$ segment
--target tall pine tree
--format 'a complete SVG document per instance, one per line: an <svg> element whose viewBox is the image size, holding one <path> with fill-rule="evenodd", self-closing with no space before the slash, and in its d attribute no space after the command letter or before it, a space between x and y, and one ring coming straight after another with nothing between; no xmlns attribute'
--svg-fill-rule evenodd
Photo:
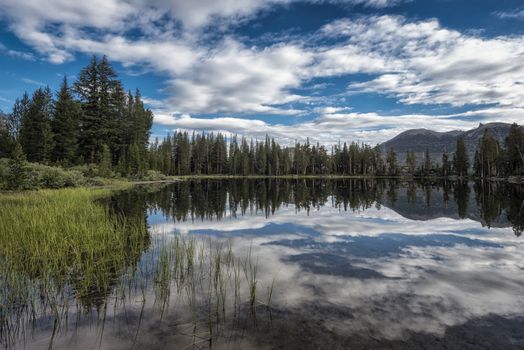
<svg viewBox="0 0 524 350"><path fill-rule="evenodd" d="M522 128L518 124L514 123L511 127L508 136L505 141L508 161L507 164L507 169L506 171L508 175L524 175L524 132Z"/></svg>
<svg viewBox="0 0 524 350"><path fill-rule="evenodd" d="M458 138L456 145L456 151L453 158L453 166L455 174L461 178L467 176L469 167L469 161L465 145L463 138Z"/></svg>
<svg viewBox="0 0 524 350"><path fill-rule="evenodd" d="M62 84L58 92L54 110L53 119L51 123L54 140L54 147L52 153L52 161L68 165L73 164L77 158L77 154L79 131L79 121L81 120L82 114L79 104L74 100L68 85L67 77L64 77Z"/></svg>
<svg viewBox="0 0 524 350"><path fill-rule="evenodd" d="M122 109L123 98L121 82L117 79L117 75L111 66L105 55L100 61L94 56L88 66L82 69L77 80L74 85L74 89L80 99L83 112L80 122L80 129L79 152L86 162L93 163L100 160L103 144L108 144L111 150L116 150L119 131L118 124L118 114Z"/></svg>
<svg viewBox="0 0 524 350"><path fill-rule="evenodd" d="M52 93L48 86L47 88L40 88L35 91L32 98L27 111L22 121L20 131L20 142L28 161L33 162L45 162L49 161L53 145L53 137L51 127L52 101Z"/></svg>
<svg viewBox="0 0 524 350"><path fill-rule="evenodd" d="M494 137L486 129L482 138L479 143L475 157L475 169L476 175L482 178L488 178L493 177L498 175L497 163L500 152L500 147L498 143Z"/></svg>
<svg viewBox="0 0 524 350"><path fill-rule="evenodd" d="M74 90L79 97L81 102L81 106L83 111L80 123L79 153L83 160L91 163L95 162L96 156L103 142L102 128L101 121L102 117L99 111L100 105L100 87L98 69L98 61L95 55L93 56L88 66L82 69L77 80L74 84Z"/></svg>
<svg viewBox="0 0 524 350"><path fill-rule="evenodd" d="M13 107L12 113L8 115L7 120L7 128L9 133L14 140L18 141L23 120L29 109L30 99L26 91L24 93L21 99L17 98Z"/></svg>

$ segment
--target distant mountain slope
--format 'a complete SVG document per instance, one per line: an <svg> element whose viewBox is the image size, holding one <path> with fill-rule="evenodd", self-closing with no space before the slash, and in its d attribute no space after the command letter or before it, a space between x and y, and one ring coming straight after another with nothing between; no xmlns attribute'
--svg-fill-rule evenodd
<svg viewBox="0 0 524 350"><path fill-rule="evenodd" d="M477 128L466 131L458 131L440 132L424 129L414 129L406 131L381 145L383 151L394 149L398 156L399 162L404 162L407 152L411 150L415 152L419 163L423 158L427 147L433 162L440 162L443 153L446 151L451 154L455 151L456 145L456 141L459 137L463 137L471 160L472 159L479 141L482 137L486 128L496 138L501 145L504 145L505 139L508 135L511 124L503 123L490 123L486 124L480 124Z"/></svg>

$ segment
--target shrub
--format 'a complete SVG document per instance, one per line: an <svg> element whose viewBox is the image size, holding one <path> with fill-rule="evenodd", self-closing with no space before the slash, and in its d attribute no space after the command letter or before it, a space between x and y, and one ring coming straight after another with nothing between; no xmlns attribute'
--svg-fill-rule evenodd
<svg viewBox="0 0 524 350"><path fill-rule="evenodd" d="M148 170L144 176L141 179L145 181L151 181L166 180L167 178L165 175L158 171L154 170Z"/></svg>
<svg viewBox="0 0 524 350"><path fill-rule="evenodd" d="M56 188L73 187L82 186L87 184L87 180L81 172L76 170L63 169L58 167L53 167L37 164L32 164L33 169L35 176L33 184L34 188Z"/></svg>
<svg viewBox="0 0 524 350"><path fill-rule="evenodd" d="M0 189L7 189L7 179L9 170L8 165L9 160L6 158L1 158L0 161Z"/></svg>
<svg viewBox="0 0 524 350"><path fill-rule="evenodd" d="M61 169L55 168L51 168L47 167L42 169L37 174L37 187L50 188L60 188L65 187L63 179L63 175Z"/></svg>
<svg viewBox="0 0 524 350"><path fill-rule="evenodd" d="M58 188L83 186L90 185L94 182L84 176L82 172L78 170L66 169L44 165L36 163L24 163L24 175L15 177L21 180L16 183L13 182L14 175L12 169L12 161L5 159L0 159L0 188L8 190L25 189Z"/></svg>
<svg viewBox="0 0 524 350"><path fill-rule="evenodd" d="M79 172L84 176L89 178L93 178L99 176L99 170L97 165L93 164L83 164L85 165L80 165L70 168L70 170L74 170Z"/></svg>

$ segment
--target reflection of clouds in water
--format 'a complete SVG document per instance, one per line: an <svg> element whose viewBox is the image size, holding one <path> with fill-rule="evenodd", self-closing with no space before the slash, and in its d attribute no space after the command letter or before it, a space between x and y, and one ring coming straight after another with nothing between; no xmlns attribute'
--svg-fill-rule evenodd
<svg viewBox="0 0 524 350"><path fill-rule="evenodd" d="M523 252L509 251L507 249L457 246L451 249L439 247L419 247L410 249L398 259L382 259L370 261L368 266L386 275L402 278L399 280L384 280L374 281L371 287L367 281L362 281L361 290L366 291L364 295L351 295L345 300L358 301L356 306L375 322L377 327L391 333L393 328L397 328L398 333L403 330L443 333L446 326L462 323L469 319L495 313L503 315L518 315L524 313L524 300L519 291L524 290L524 282L519 276L523 268ZM382 310L374 311L378 299ZM379 288L376 284L382 284L387 287Z"/></svg>
<svg viewBox="0 0 524 350"><path fill-rule="evenodd" d="M477 221L442 218L425 221L410 220L385 207L356 212L343 210L327 205L319 210L296 211L293 204L280 209L268 218L261 216L227 217L220 221L158 222L152 225L153 232L205 232L222 237L231 237L236 254L241 256L251 249L259 261L261 285L270 285L274 277L277 288L273 299L275 307L302 314L307 319L323 318L325 327L340 334L369 334L390 339L401 339L411 332L443 334L447 327L460 324L493 313L503 315L524 315L524 281L519 277L524 269L524 253L521 240L514 236L510 228L483 229ZM358 253L355 249L368 249L362 240L369 240L370 245L392 245L394 249L385 248L385 254ZM274 244L293 240L296 244ZM280 232L269 229L277 224ZM363 278L362 273L367 273L372 278Z"/></svg>
<svg viewBox="0 0 524 350"><path fill-rule="evenodd" d="M338 276L313 274L303 269L297 269L297 264L276 262L273 257L270 261L271 269L286 277L278 277L276 303L307 314L312 304L320 304L314 310L320 314L312 314L306 317L316 318L323 317L330 328L337 329L344 335L372 330L389 339L403 337L407 331L443 334L447 327L463 323L468 320L493 313L504 315L522 315L524 311L524 300L520 293L524 288L524 283L519 277L523 267L516 261L523 261L523 253L511 252L498 248L475 248L463 247L449 248L421 247L413 249L399 258L370 259L360 265L374 270L394 279L361 279ZM493 259L509 260L514 263L492 264ZM331 314L327 312L333 307L340 307L339 312ZM327 307L326 314L321 311L323 307Z"/></svg>
<svg viewBox="0 0 524 350"><path fill-rule="evenodd" d="M481 227L479 223L469 219L459 220L448 218L441 218L425 221L416 221L405 218L396 212L386 207L379 209L373 207L365 211L346 211L327 205L318 210L312 210L308 213L304 211L298 211L291 204L286 207L281 208L268 218L262 215L252 216L248 215L235 217L228 216L220 220L206 220L184 221L173 223L171 219L157 220L151 227L153 232L174 232L187 233L193 231L213 231L243 233L238 231L261 229L271 224L280 224L293 225L291 232L301 228L315 229L320 235L319 240L333 239L325 236L376 236L386 233L400 233L408 235L425 235L439 233L443 233L467 235L482 235L484 239L494 239L504 234L504 239L513 238L517 239L509 228L494 228L490 229Z"/></svg>

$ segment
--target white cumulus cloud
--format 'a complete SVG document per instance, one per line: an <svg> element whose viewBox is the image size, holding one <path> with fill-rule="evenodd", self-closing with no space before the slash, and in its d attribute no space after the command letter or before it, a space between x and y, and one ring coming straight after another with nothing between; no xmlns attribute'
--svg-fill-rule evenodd
<svg viewBox="0 0 524 350"><path fill-rule="evenodd" d="M46 59L57 64L73 59L76 53L104 54L128 67L139 67L165 76L163 91L169 96L161 101L154 101L157 122L174 128L224 130L257 136L269 133L288 141L309 136L320 141L350 138L378 142L407 128L425 126L442 130L473 127L478 121L517 121L524 105L524 65L524 35L484 37L443 27L437 19L412 21L402 16L360 16L333 21L315 31L288 37L276 38L270 43L252 45L229 29L240 21L253 19L262 11L273 11L279 6L286 6L298 0L192 1L97 0L86 2L73 2L62 0L28 1L0 0L3 11L0 15L11 31ZM362 93L378 93L397 99L401 105L420 105L473 106L470 111L457 115L416 115L412 113L352 113L350 101ZM312 3L330 2L350 6L386 7L400 3L394 0L306 0ZM336 96L324 95L322 91L327 85L323 79L347 75L349 83L346 91ZM317 115L314 120L270 124L261 120L265 114L280 115L284 118L295 118L310 113ZM230 118L239 114L255 114L261 118ZM197 118L201 114L216 114L218 118ZM307 89L312 83L321 89ZM209 41L210 32L218 35ZM359 79L350 79L354 74L360 74ZM183 113L193 117L180 118ZM332 104L333 98L342 103Z"/></svg>

